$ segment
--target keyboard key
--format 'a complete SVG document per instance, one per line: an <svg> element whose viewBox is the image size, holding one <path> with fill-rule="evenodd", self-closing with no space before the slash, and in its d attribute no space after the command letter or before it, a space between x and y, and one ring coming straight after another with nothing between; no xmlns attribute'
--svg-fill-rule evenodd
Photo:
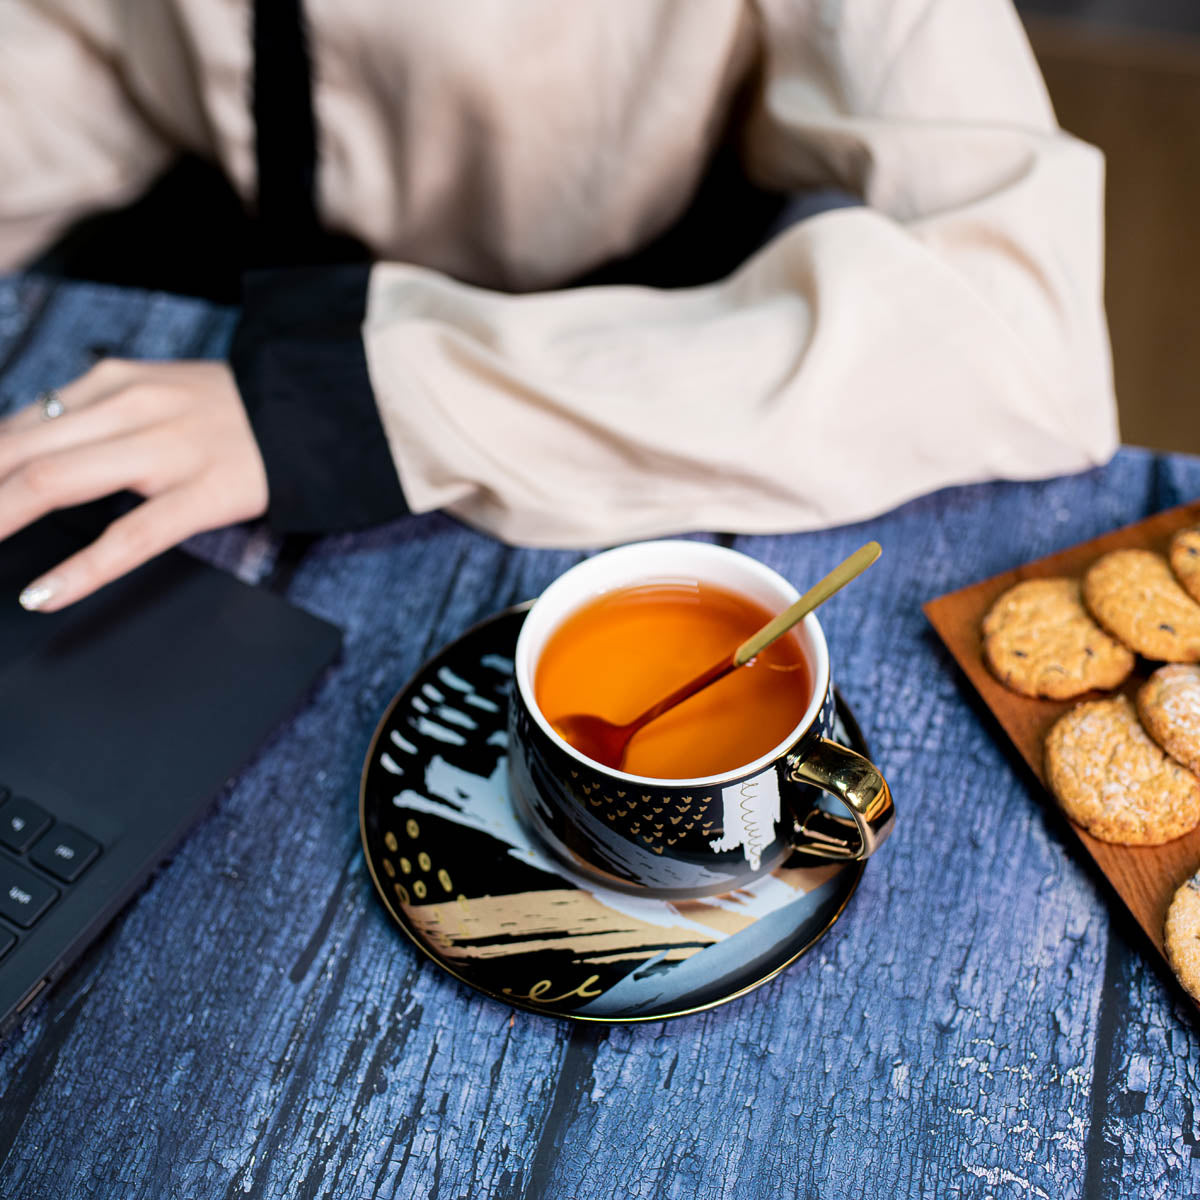
<svg viewBox="0 0 1200 1200"><path fill-rule="evenodd" d="M99 853L101 847L97 843L72 827L65 825L58 825L42 836L29 854L30 861L67 883L74 882Z"/></svg>
<svg viewBox="0 0 1200 1200"><path fill-rule="evenodd" d="M16 936L5 930L0 930L0 959L16 944Z"/></svg>
<svg viewBox="0 0 1200 1200"><path fill-rule="evenodd" d="M49 828L52 820L47 813L27 799L14 795L0 807L0 843L18 853L23 853L39 835Z"/></svg>
<svg viewBox="0 0 1200 1200"><path fill-rule="evenodd" d="M23 928L30 928L59 895L56 889L23 868L4 860L0 864L0 914Z"/></svg>

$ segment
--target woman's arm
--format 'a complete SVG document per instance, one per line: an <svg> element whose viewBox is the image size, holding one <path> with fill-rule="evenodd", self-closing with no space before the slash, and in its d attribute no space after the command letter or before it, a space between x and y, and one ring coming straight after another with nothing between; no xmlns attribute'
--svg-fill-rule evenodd
<svg viewBox="0 0 1200 1200"><path fill-rule="evenodd" d="M272 478L273 518L284 529L320 524L314 491L299 505L313 464L290 444L345 410L360 413L344 449L379 436L366 412L377 407L405 501L414 512L443 508L508 541L543 545L593 545L696 528L757 532L804 528L861 519L939 486L996 477L1027 478L1078 470L1107 459L1117 441L1102 299L1102 161L1099 153L1058 130L1018 21L1006 0L848 0L839 6L770 0L762 5L764 70L760 97L744 128L746 160L756 178L781 190L835 183L864 197L864 206L821 215L785 231L731 277L712 286L676 291L610 287L518 296L477 289L410 265L382 265L360 280L365 360L335 388L304 391L305 360L316 356L313 323L292 341L249 335L234 363ZM361 504L348 494L322 502L334 525L345 508L393 516L398 506L374 468ZM322 312L320 281L277 282L279 297L296 312ZM271 282L262 282L256 328L273 306ZM297 355L288 388L287 354Z"/></svg>
<svg viewBox="0 0 1200 1200"><path fill-rule="evenodd" d="M279 530L335 530L441 507L511 542L592 545L691 529L767 532L862 519L932 488L971 480L1047 476L1102 462L1117 442L1102 303L1102 163L1097 152L1058 131L1018 23L1006 0L848 0L839 6L763 0L763 92L744 129L748 169L780 190L835 182L864 196L864 207L827 213L790 228L725 281L679 292L612 286L513 297L464 285L428 270L396 264L359 272L286 274L254 281L232 362L250 425L224 422L222 438L193 440L210 455L229 438L250 443L223 519L258 510L269 480L271 521ZM0 477L40 481L39 505L55 507L68 472L39 474L31 429L13 427L6 458L0 428ZM214 522L200 491L191 489L172 516L175 540ZM205 377L203 391L227 401L237 394L228 375ZM167 531L165 510L138 537L157 548ZM141 368L142 395L174 382ZM114 486L134 486L146 473L131 461ZM94 570L72 585L72 599L105 579ZM188 462L189 478L215 467Z"/></svg>

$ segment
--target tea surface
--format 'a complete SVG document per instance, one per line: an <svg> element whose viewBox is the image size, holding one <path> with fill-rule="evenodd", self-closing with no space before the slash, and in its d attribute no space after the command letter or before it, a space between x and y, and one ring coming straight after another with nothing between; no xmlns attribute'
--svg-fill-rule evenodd
<svg viewBox="0 0 1200 1200"><path fill-rule="evenodd" d="M776 614L751 599L709 583L673 581L643 584L606 593L572 613L549 637L534 674L535 701L551 723L573 713L591 713L621 725L729 653ZM811 677L797 634L792 630L753 660L648 725L630 741L623 769L628 773L663 779L696 777L726 772L748 763L777 746L802 718L811 697Z"/></svg>

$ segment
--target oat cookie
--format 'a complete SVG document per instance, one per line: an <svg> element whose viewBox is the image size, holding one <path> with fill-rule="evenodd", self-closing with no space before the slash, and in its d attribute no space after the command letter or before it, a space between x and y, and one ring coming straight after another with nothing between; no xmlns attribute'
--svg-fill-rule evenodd
<svg viewBox="0 0 1200 1200"><path fill-rule="evenodd" d="M1149 658L1171 662L1192 662L1200 660L1200 606L1181 588L1164 556L1145 550L1127 549L1106 554L1094 563L1083 579L1083 597L1089 611L1104 628L1131 649Z"/></svg>
<svg viewBox="0 0 1200 1200"><path fill-rule="evenodd" d="M1047 735L1045 751L1046 770L1052 790L1067 815L1103 841L1127 844L1160 844L1182 835L1200 823L1200 779L1171 759L1154 743L1140 725L1132 702L1124 695L1082 703L1058 720Z"/></svg>
<svg viewBox="0 0 1200 1200"><path fill-rule="evenodd" d="M1200 527L1178 531L1172 539L1169 549L1169 562L1176 576L1193 599L1200 601Z"/></svg>
<svg viewBox="0 0 1200 1200"><path fill-rule="evenodd" d="M1137 708L1142 724L1154 740L1172 757L1195 773L1200 773L1200 667L1176 664L1158 668L1137 694Z"/></svg>
<svg viewBox="0 0 1200 1200"><path fill-rule="evenodd" d="M1116 688L1134 667L1135 655L1103 631L1091 618L1082 604L1080 583L1067 577L1023 581L1000 595L982 622L984 655L990 669L1008 687L1023 694L1058 699L1071 698L1095 688Z"/></svg>
<svg viewBox="0 0 1200 1200"><path fill-rule="evenodd" d="M1200 1002L1200 871L1186 881L1177 889L1167 913L1164 930L1164 943L1168 959L1180 982L1193 998Z"/></svg>

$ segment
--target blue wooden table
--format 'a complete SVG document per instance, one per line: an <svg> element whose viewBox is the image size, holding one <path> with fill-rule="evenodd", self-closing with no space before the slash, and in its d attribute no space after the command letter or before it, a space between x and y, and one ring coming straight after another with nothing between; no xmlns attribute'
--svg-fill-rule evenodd
<svg viewBox="0 0 1200 1200"><path fill-rule="evenodd" d="M886 547L882 562L822 612L840 684L896 794L899 822L837 926L805 957L763 988L718 1009L670 1023L607 1027L575 1025L507 1008L468 990L421 957L391 925L374 895L358 844L356 786L376 719L423 658L484 615L536 593L580 555L510 549L440 516L412 518L369 533L282 546L256 527L203 536L189 548L341 625L346 649L309 704L215 801L212 812L92 949L0 1048L0 1195L13 1198L166 1197L604 1197L1166 1197L1200 1192L1200 1044L1194 1014L1040 793L1027 783L919 612L923 600L1200 494L1200 461L1126 450L1106 469L1045 483L968 486L929 496L861 526L795 536L735 538L733 544L803 585L869 537ZM16 277L0 283L0 405L11 406L82 371L94 352L153 357L219 356L228 341L232 314L172 298Z"/></svg>

